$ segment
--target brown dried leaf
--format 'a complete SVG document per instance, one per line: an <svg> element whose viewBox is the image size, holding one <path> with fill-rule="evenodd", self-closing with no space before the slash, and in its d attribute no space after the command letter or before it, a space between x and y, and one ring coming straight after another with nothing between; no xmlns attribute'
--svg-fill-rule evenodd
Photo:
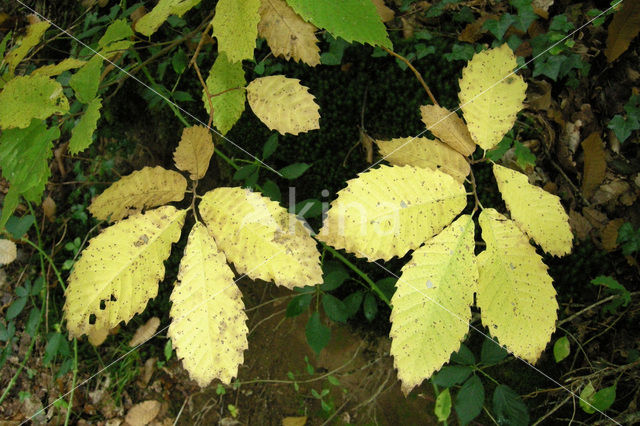
<svg viewBox="0 0 640 426"><path fill-rule="evenodd" d="M626 182L620 179L616 179L606 184L601 185L595 193L592 198L594 204L597 205L604 204L610 201L615 200L621 195L630 189L630 185Z"/></svg>
<svg viewBox="0 0 640 426"><path fill-rule="evenodd" d="M209 166L210 159L214 152L214 147L211 134L207 128L203 126L191 126L183 129L182 136L178 146L174 152L173 157L176 167L180 170L189 172L191 180L197 180L202 178L206 173Z"/></svg>
<svg viewBox="0 0 640 426"><path fill-rule="evenodd" d="M161 406L160 402L154 400L150 400L135 405L129 410L125 418L127 423L132 426L145 426L151 422L159 413Z"/></svg>
<svg viewBox="0 0 640 426"><path fill-rule="evenodd" d="M260 20L258 26L259 35L264 38L275 56L281 56L288 60L292 58L297 62L301 61L311 66L319 65L320 61L320 49L317 45L318 40L315 34L317 28L310 23L306 22L283 0L261 0L260 12Z"/></svg>
<svg viewBox="0 0 640 426"><path fill-rule="evenodd" d="M375 6L378 14L383 22L387 22L393 20L395 15L394 11L386 6L384 0L371 0Z"/></svg>
<svg viewBox="0 0 640 426"><path fill-rule="evenodd" d="M433 135L457 151L465 156L472 154L476 149L476 145L471 136L467 127L463 121L456 113L452 112L445 108L433 105L420 106L422 120Z"/></svg>
<svg viewBox="0 0 640 426"><path fill-rule="evenodd" d="M602 229L601 234L602 244L604 249L608 251L612 251L616 249L618 245L617 243L618 231L620 227L626 220L619 218L611 221Z"/></svg>
<svg viewBox="0 0 640 426"><path fill-rule="evenodd" d="M575 210L571 209L569 213L569 222L571 227L575 234L577 239L581 241L586 240L589 236L589 234L593 227L589 221L583 216Z"/></svg>
<svg viewBox="0 0 640 426"><path fill-rule="evenodd" d="M582 215L589 221L594 228L600 230L604 227L607 222L608 224L608 219L606 215L600 211L590 207L584 207L582 211Z"/></svg>
<svg viewBox="0 0 640 426"><path fill-rule="evenodd" d="M287 417L282 419L282 426L303 426L305 425L307 421L307 417L305 416L303 417Z"/></svg>
<svg viewBox="0 0 640 426"><path fill-rule="evenodd" d="M604 52L609 63L613 62L623 53L627 50L632 40L637 36L640 31L640 2L636 0L626 0L615 15L608 28L607 46Z"/></svg>
<svg viewBox="0 0 640 426"><path fill-rule="evenodd" d="M584 197L588 199L592 196L594 192L604 180L606 169L606 163L602 140L598 132L594 132L585 139L581 144L584 151L584 166L582 182L582 190Z"/></svg>
<svg viewBox="0 0 640 426"><path fill-rule="evenodd" d="M92 328L87 332L89 342L94 346L100 346L105 341L109 334L109 329L105 327L101 328Z"/></svg>
<svg viewBox="0 0 640 426"><path fill-rule="evenodd" d="M497 15L492 14L488 14L478 18L477 20L467 25L458 36L458 40L463 42L474 43L478 40L484 36L487 32L483 27L484 23L489 19L500 19Z"/></svg>
<svg viewBox="0 0 640 426"><path fill-rule="evenodd" d="M128 344L129 347L135 347L149 340L153 336L160 324L160 321L158 317L152 317L144 324L137 329L134 335Z"/></svg>
<svg viewBox="0 0 640 426"><path fill-rule="evenodd" d="M4 239L0 239L0 265L8 264L12 262L16 259L17 255L17 248L14 242Z"/></svg>
<svg viewBox="0 0 640 426"><path fill-rule="evenodd" d="M47 196L43 201L42 206L44 214L49 221L52 222L55 220L56 206L56 204L54 200L49 196Z"/></svg>
<svg viewBox="0 0 640 426"><path fill-rule="evenodd" d="M551 84L543 80L537 81L534 80L529 83L527 94L527 99L526 101L529 107L538 111L547 111L550 107L552 103L551 92Z"/></svg>

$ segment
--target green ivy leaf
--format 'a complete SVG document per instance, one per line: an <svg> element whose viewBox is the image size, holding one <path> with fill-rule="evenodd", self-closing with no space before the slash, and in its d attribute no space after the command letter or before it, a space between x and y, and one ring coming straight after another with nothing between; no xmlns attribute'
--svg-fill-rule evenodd
<svg viewBox="0 0 640 426"><path fill-rule="evenodd" d="M31 310L25 327L25 331L30 337L35 337L40 320L41 310L36 307Z"/></svg>
<svg viewBox="0 0 640 426"><path fill-rule="evenodd" d="M73 129L71 138L69 142L69 152L73 155L85 150L93 141L93 134L97 127L97 123L100 117L100 110L102 106L101 98L94 98L88 105L86 110Z"/></svg>
<svg viewBox="0 0 640 426"><path fill-rule="evenodd" d="M232 178L234 180L242 180L246 179L255 172L258 168L259 167L255 164L251 164L240 167L236 172L235 172Z"/></svg>
<svg viewBox="0 0 640 426"><path fill-rule="evenodd" d="M240 117L245 108L246 94L244 88L246 84L244 71L241 62L234 63L229 61L224 53L220 52L213 65L206 81L208 93L212 95L211 102L215 112L213 119L213 123L218 130L224 135L230 130ZM204 89L202 99L207 113L210 113L210 106L206 96ZM230 89L240 88L237 90Z"/></svg>
<svg viewBox="0 0 640 426"><path fill-rule="evenodd" d="M101 49L108 45L116 41L122 40L130 37L134 34L129 24L126 19L119 19L110 24L102 37L99 39L98 44Z"/></svg>
<svg viewBox="0 0 640 426"><path fill-rule="evenodd" d="M446 387L450 387L464 382L471 374L473 370L467 366L444 366L433 378L433 383L439 386Z"/></svg>
<svg viewBox="0 0 640 426"><path fill-rule="evenodd" d="M373 3L369 0L342 0L338 2L334 0L287 0L288 4L304 19L320 28L325 29L335 37L340 37L349 42L355 41L359 43L384 46L391 49L392 45L387 33L385 26L382 22Z"/></svg>
<svg viewBox="0 0 640 426"><path fill-rule="evenodd" d="M25 306L28 299L27 297L19 297L14 300L7 310L5 317L8 322L15 318L21 313Z"/></svg>
<svg viewBox="0 0 640 426"><path fill-rule="evenodd" d="M626 222L619 228L618 233L617 242L622 245L622 251L625 256L629 256L636 252L640 251L640 228L634 230L632 225L630 222Z"/></svg>
<svg viewBox="0 0 640 426"><path fill-rule="evenodd" d="M460 349L456 352L452 354L450 360L455 363L463 365L475 365L475 358L473 354L469 348L465 345L461 343Z"/></svg>
<svg viewBox="0 0 640 426"><path fill-rule="evenodd" d="M570 353L570 343L567 337L564 336L556 340L554 344L553 351L555 362L558 363L568 357Z"/></svg>
<svg viewBox="0 0 640 426"><path fill-rule="evenodd" d="M276 183L271 180L266 180L262 186L262 193L269 198L274 201L279 202L281 201L281 193L279 188Z"/></svg>
<svg viewBox="0 0 640 426"><path fill-rule="evenodd" d="M632 132L640 128L640 124L638 120L630 119L626 119L620 114L614 116L607 126L609 129L613 130L616 136L621 143L625 142L628 137L632 134Z"/></svg>
<svg viewBox="0 0 640 426"><path fill-rule="evenodd" d="M485 392L481 381L477 376L473 375L463 385L457 394L455 405L455 410L462 425L466 425L472 420L480 414L485 398Z"/></svg>
<svg viewBox="0 0 640 426"><path fill-rule="evenodd" d="M329 294L322 294L322 303L324 310L330 320L338 322L345 323L348 317L348 313L346 308L343 302L339 299Z"/></svg>
<svg viewBox="0 0 640 426"><path fill-rule="evenodd" d="M396 290L396 283L398 279L394 277L388 277L378 280L376 283L377 286L390 301Z"/></svg>
<svg viewBox="0 0 640 426"><path fill-rule="evenodd" d="M501 159L504 154L511 148L513 141L512 137L505 136L499 144L494 148L490 150L486 151L486 157L495 162Z"/></svg>
<svg viewBox="0 0 640 426"><path fill-rule="evenodd" d="M529 150L530 149L518 141L514 140L513 142L515 150L516 161L521 168L525 169L528 165L535 166L536 162L536 158L534 154Z"/></svg>
<svg viewBox="0 0 640 426"><path fill-rule="evenodd" d="M437 417L439 422L445 422L451 413L452 403L450 392L448 388L443 391L439 393L436 399L434 411Z"/></svg>
<svg viewBox="0 0 640 426"><path fill-rule="evenodd" d="M23 129L29 127L33 119L43 120L54 114L65 113L69 110L68 100L63 93L63 89L60 83L44 75L18 76L8 81L0 93L0 128L4 129L17 128Z"/></svg>
<svg viewBox="0 0 640 426"><path fill-rule="evenodd" d="M100 79L100 75L102 67L103 58L95 54L88 62L76 71L69 81L69 85L73 88L78 100L83 103L89 103L97 96Z"/></svg>
<svg viewBox="0 0 640 426"><path fill-rule="evenodd" d="M262 158L264 160L268 159L276 150L278 146L278 133L274 133L269 136L263 147L263 151Z"/></svg>
<svg viewBox="0 0 640 426"><path fill-rule="evenodd" d="M487 365L491 365L496 364L504 359L508 354L507 350L505 349L498 343L496 341L489 338L485 338L482 345L481 354L481 362Z"/></svg>
<svg viewBox="0 0 640 426"><path fill-rule="evenodd" d="M310 218L317 217L322 215L322 204L319 200L315 199L306 199L296 204L295 209L297 215L306 218Z"/></svg>
<svg viewBox="0 0 640 426"><path fill-rule="evenodd" d="M521 397L509 387L501 384L496 387L493 396L493 408L497 418L498 423L513 426L527 426L529 423L529 416L527 407L522 401Z"/></svg>
<svg viewBox="0 0 640 426"><path fill-rule="evenodd" d="M611 407L611 406L615 400L616 394L616 387L615 385L602 389L598 393L590 382L582 391L580 395L580 399L579 403L581 407L586 413L591 414L595 413L597 411L604 411Z"/></svg>
<svg viewBox="0 0 640 426"><path fill-rule="evenodd" d="M33 120L27 129L6 129L0 137L0 168L5 179L10 182L12 188L17 194L21 194L30 201L38 203L50 174L48 161L52 154L52 141L60 137L60 132L57 127L47 128L45 122L41 120ZM7 206L7 201L5 197L5 210ZM12 211L3 212L11 215Z"/></svg>
<svg viewBox="0 0 640 426"><path fill-rule="evenodd" d="M286 317L294 317L299 315L306 310L309 306L311 302L313 297L313 293L307 293L296 296L289 303L286 310Z"/></svg>
<svg viewBox="0 0 640 426"><path fill-rule="evenodd" d="M348 317L349 318L353 317L358 311L362 302L364 295L362 291L359 290L353 293L352 293L346 297L343 301Z"/></svg>
<svg viewBox="0 0 640 426"><path fill-rule="evenodd" d="M305 163L294 163L279 170L279 171L283 178L290 180L296 179L308 170L312 166Z"/></svg>
<svg viewBox="0 0 640 426"><path fill-rule="evenodd" d="M45 354L43 358L43 365L47 366L54 360L57 355L60 355L64 357L70 357L70 351L68 343L66 338L62 334L55 332L48 334L47 339L47 344L45 348Z"/></svg>
<svg viewBox="0 0 640 426"><path fill-rule="evenodd" d="M306 325L305 332L308 343L317 356L323 348L329 343L331 332L329 328L322 323L318 312L314 312L309 319Z"/></svg>
<svg viewBox="0 0 640 426"><path fill-rule="evenodd" d="M503 39L504 35L508 29L512 24L516 23L516 17L508 13L502 15L499 20L493 19L489 19L485 21L483 25L483 29L487 30L493 34L496 39L501 40Z"/></svg>
<svg viewBox="0 0 640 426"><path fill-rule="evenodd" d="M363 306L363 312L366 319L370 322L376 317L378 310L378 306L376 298L372 293L367 293L365 296Z"/></svg>
<svg viewBox="0 0 640 426"><path fill-rule="evenodd" d="M325 274L323 284L319 286L322 291L332 291L338 288L343 284L345 280L349 278L349 274L346 270L342 269L336 269Z"/></svg>

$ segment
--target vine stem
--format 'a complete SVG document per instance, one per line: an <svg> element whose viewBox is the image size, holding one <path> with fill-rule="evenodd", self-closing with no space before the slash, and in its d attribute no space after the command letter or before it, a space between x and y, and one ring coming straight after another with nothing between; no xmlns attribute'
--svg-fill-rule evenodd
<svg viewBox="0 0 640 426"><path fill-rule="evenodd" d="M417 70L406 58L399 54L385 47L380 47L389 54L399 59L405 63L412 71L425 90L427 94L435 106L439 106L439 105L426 83L419 72Z"/></svg>
<svg viewBox="0 0 640 426"><path fill-rule="evenodd" d="M370 279L368 275L361 270L352 263L336 250L332 247L328 245L321 241L319 241L321 245L335 257L356 273L366 281L370 285L372 290L377 294L379 298L387 304L391 309L392 305L387 297L374 282Z"/></svg>
<svg viewBox="0 0 640 426"><path fill-rule="evenodd" d="M74 345L74 353L73 372L71 388L67 410L65 418L65 426L69 425L70 415L71 415L74 396L74 392L76 388L77 375L78 371L78 360L77 339L75 338L73 339Z"/></svg>

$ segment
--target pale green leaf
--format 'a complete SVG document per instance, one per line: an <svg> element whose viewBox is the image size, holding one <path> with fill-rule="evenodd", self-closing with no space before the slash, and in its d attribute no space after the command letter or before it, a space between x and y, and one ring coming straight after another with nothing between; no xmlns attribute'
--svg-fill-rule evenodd
<svg viewBox="0 0 640 426"><path fill-rule="evenodd" d="M24 129L10 129L3 131L0 137L0 167L2 171L2 176L11 184L11 188L18 194L23 194L29 201L38 202L50 175L49 160L52 155L53 141L60 137L60 133L57 127L48 128L43 120L33 120L30 126Z"/></svg>
<svg viewBox="0 0 640 426"><path fill-rule="evenodd" d="M239 2L236 0L219 0L216 6L215 15L212 21L213 33L218 42L218 50L226 54L228 59L232 62L238 62L244 59L252 59L258 33L260 0L244 0Z"/></svg>
<svg viewBox="0 0 640 426"><path fill-rule="evenodd" d="M9 72L12 76L16 67L26 56L30 49L37 45L44 34L51 24L45 21L34 23L28 26L26 34L16 42L15 48L8 52L4 60L9 66Z"/></svg>
<svg viewBox="0 0 640 426"><path fill-rule="evenodd" d="M241 62L233 63L229 61L224 53L219 53L206 81L208 93L212 95L211 102L214 109L213 124L222 134L226 134L230 130L240 117L245 107L246 94L244 88L246 84L244 71ZM206 111L210 114L210 105L206 98L207 93L203 90L203 101Z"/></svg>
<svg viewBox="0 0 640 426"><path fill-rule="evenodd" d="M93 141L93 134L97 127L97 122L100 117L100 110L102 106L101 98L94 98L88 105L86 110L73 129L71 138L69 142L69 152L74 155L86 149Z"/></svg>
<svg viewBox="0 0 640 426"><path fill-rule="evenodd" d="M414 252L410 261L402 269L402 274L396 285L397 289L391 301L393 306L391 317L392 325L390 335L392 339L391 351L402 385L402 391L407 394L441 367L459 347L469 328L468 324L471 319L471 307L478 278L478 273L474 251L474 223L471 216L465 214Z"/></svg>
<svg viewBox="0 0 640 426"><path fill-rule="evenodd" d="M89 103L95 98L98 91L103 60L101 56L95 55L73 75L69 81L69 85L73 88L78 100L83 103Z"/></svg>
<svg viewBox="0 0 640 426"><path fill-rule="evenodd" d="M160 0L155 7L136 22L135 27L136 31L146 36L151 36L167 19L171 14L180 17L196 5L200 3L201 0Z"/></svg>
<svg viewBox="0 0 640 426"><path fill-rule="evenodd" d="M338 2L334 0L287 0L288 4L304 19L320 28L325 29L335 37L340 37L349 43L354 41L365 44L378 45L393 48L386 29L378 13L376 8L371 0L342 0Z"/></svg>
<svg viewBox="0 0 640 426"><path fill-rule="evenodd" d="M105 32L98 42L99 47L102 48L114 42L122 40L131 37L133 34L129 22L125 19L119 19L111 23L107 28Z"/></svg>
<svg viewBox="0 0 640 426"><path fill-rule="evenodd" d="M0 128L5 129L17 127L26 129L30 124L32 119L45 119L54 114L66 113L69 109L69 103L63 92L61 84L54 80L42 75L34 76L19 76L12 79L6 84L0 94Z"/></svg>

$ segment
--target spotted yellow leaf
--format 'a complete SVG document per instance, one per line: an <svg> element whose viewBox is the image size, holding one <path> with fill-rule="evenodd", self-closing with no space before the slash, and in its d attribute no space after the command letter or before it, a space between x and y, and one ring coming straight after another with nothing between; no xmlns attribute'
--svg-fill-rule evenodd
<svg viewBox="0 0 640 426"><path fill-rule="evenodd" d="M569 219L558 197L536 186L529 184L527 176L521 173L494 163L493 170L499 189L513 220L538 244L548 253L557 256L568 254L571 250L573 237L569 223Z"/></svg>
<svg viewBox="0 0 640 426"><path fill-rule="evenodd" d="M159 166L154 167L146 167L121 178L94 199L89 207L89 211L98 219L103 220L117 221L142 209L154 207L174 201L179 201L183 199L187 184L186 179L178 172L167 170Z"/></svg>
<svg viewBox="0 0 640 426"><path fill-rule="evenodd" d="M192 378L203 388L214 379L219 379L228 385L237 374L238 367L243 361L243 351L248 348L246 317L240 291L234 281L233 273L227 264L224 254L220 252L212 236L203 223L197 222L190 233L178 273L178 280L171 295L172 306L171 313L172 320L168 333L179 357Z"/></svg>
<svg viewBox="0 0 640 426"><path fill-rule="evenodd" d="M231 62L236 62L246 59L252 59L258 33L258 23L260 19L259 11L260 5L260 0L245 0L241 1L233 0L219 0L215 9L215 14L211 24L213 28L213 35L217 38L219 51L224 52Z"/></svg>
<svg viewBox="0 0 640 426"><path fill-rule="evenodd" d="M479 222L482 229L482 237L486 244L486 250L479 254L478 259L479 275L477 297L477 305L481 310L482 321L492 335L513 354L530 362L536 362L554 332L558 306L552 280L547 271L547 267L528 240L527 236L518 228L516 224L493 209L484 209L480 215Z"/></svg>
<svg viewBox="0 0 640 426"><path fill-rule="evenodd" d="M368 171L347 182L347 187L338 192L338 198L332 202L319 236L326 243L372 261L379 259L388 260L395 256L401 257L411 249L415 249L438 233L456 217L466 205L466 193L463 185L445 173L429 169L409 166L383 166Z"/></svg>
<svg viewBox="0 0 640 426"><path fill-rule="evenodd" d="M211 157L214 152L214 146L210 132L205 126L194 126L183 129L182 137L173 155L174 161L177 168L183 171L189 172L191 180L198 180L205 176L208 168Z"/></svg>
<svg viewBox="0 0 640 426"><path fill-rule="evenodd" d="M306 22L283 0L261 0L260 13L260 21L258 25L259 36L265 38L274 56L281 56L288 60L292 58L296 61L301 61L309 65L314 66L320 64L320 49L317 45L318 40L315 34L316 28L313 24Z"/></svg>
<svg viewBox="0 0 640 426"><path fill-rule="evenodd" d="M458 219L414 252L410 261L402 269L402 274L396 285L397 289L392 299L391 326L390 335L392 339L391 351L405 395L430 376L449 360L451 354L459 349L461 342L468 331L471 318L471 307L478 278L478 273L474 251L474 223L471 216L465 215Z"/></svg>
<svg viewBox="0 0 640 426"><path fill-rule="evenodd" d="M300 84L299 79L287 78L281 75L274 75L253 80L247 87L247 96L249 104L256 115L269 129L276 130L281 134L290 133L294 135L311 130L319 128L319 107L315 102L314 97L308 92L308 88Z"/></svg>
<svg viewBox="0 0 640 426"><path fill-rule="evenodd" d="M311 237L308 229L294 215L290 214L277 203L256 193L240 188L221 187L210 191L202 197L199 209L202 218L215 239L218 246L235 266L237 271L254 279L273 280L276 284L291 288L298 286L314 285L322 282L322 275L316 243Z"/></svg>
<svg viewBox="0 0 640 426"><path fill-rule="evenodd" d="M27 27L26 34L17 41L15 47L10 51L9 51L3 61L8 64L9 72L12 76L18 65L26 56L31 48L35 47L39 43L41 38L49 27L50 23L46 21L39 22L35 22Z"/></svg>
<svg viewBox="0 0 640 426"><path fill-rule="evenodd" d="M527 86L522 77L512 73L517 65L515 56L506 43L501 46L475 54L462 72L462 77L459 82L460 86L459 99L469 131L474 141L485 150L491 149L501 141L503 137L515 122L517 114L523 107L523 103Z"/></svg>
<svg viewBox="0 0 640 426"><path fill-rule="evenodd" d="M456 113L452 112L445 108L433 105L427 105L420 108L422 119L429 131L443 142L458 152L465 156L471 155L476 149L476 145L470 135L466 125Z"/></svg>
<svg viewBox="0 0 640 426"><path fill-rule="evenodd" d="M460 182L464 182L466 177L470 171L470 165L461 154L438 140L433 140L421 137L419 138L398 138L387 141L376 140L375 142L383 159L387 161L391 164L400 166L407 165L432 169L433 170L440 170L450 175Z"/></svg>
<svg viewBox="0 0 640 426"><path fill-rule="evenodd" d="M154 210L132 216L109 227L93 238L76 263L69 278L64 309L68 329L72 337L79 337L99 329L111 329L122 321L127 322L136 314L143 311L148 300L156 296L159 282L164 276L164 262L169 256L172 243L178 242L186 211L180 211L171 206L164 206Z"/></svg>

